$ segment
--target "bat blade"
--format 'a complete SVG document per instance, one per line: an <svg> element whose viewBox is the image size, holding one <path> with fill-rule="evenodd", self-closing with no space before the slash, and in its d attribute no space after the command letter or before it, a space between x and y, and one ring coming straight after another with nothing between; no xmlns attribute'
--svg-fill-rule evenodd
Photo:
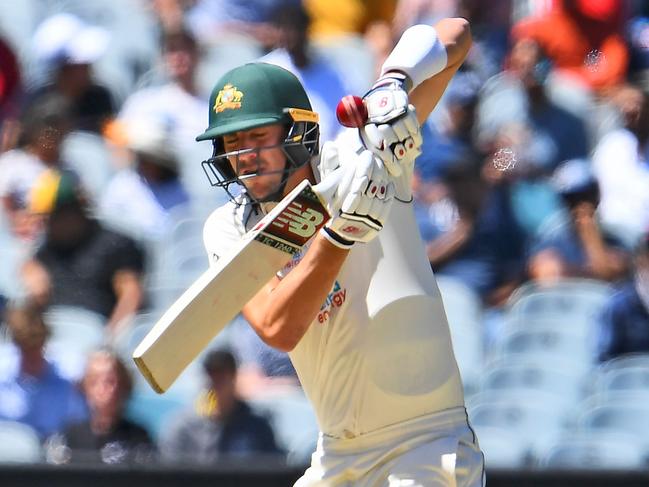
<svg viewBox="0 0 649 487"><path fill-rule="evenodd" d="M303 181L251 230L231 253L221 258L195 281L167 310L133 352L133 358L139 370L156 392L162 393L168 389L183 371L201 352L218 333L240 312L243 307L315 234L330 217L308 181Z"/></svg>

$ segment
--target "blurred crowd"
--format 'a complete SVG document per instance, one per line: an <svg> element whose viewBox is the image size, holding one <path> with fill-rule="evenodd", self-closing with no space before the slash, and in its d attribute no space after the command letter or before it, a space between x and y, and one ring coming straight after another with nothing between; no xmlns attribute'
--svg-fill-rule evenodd
<svg viewBox="0 0 649 487"><path fill-rule="evenodd" d="M0 307L3 313L0 343L0 421L29 425L48 463L99 461L106 463L160 461L209 464L225 457L262 456L282 462L306 463L315 440L309 420L301 438L289 437L268 398L283 397L282 407L302 401L299 383L287 355L268 348L239 317L198 360L187 385L165 401L147 393L129 358L133 347L163 310L209 265L202 246L202 220L227 198L206 179L200 163L211 155L211 146L193 140L207 125L209 91L218 76L237 64L260 59L289 69L301 79L320 118L322 141L335 138L340 129L334 114L337 101L347 93L363 94L371 85L384 58L407 26L458 15L470 20L474 41L472 51L423 129L424 149L416 164L414 186L416 216L433 271L479 302L479 344L485 363L502 349L511 302L530 284L547 290L562 282L599 282L607 292L592 319L592 367L630 353L649 352L649 3L637 0L222 0L25 1L0 4Z"/></svg>

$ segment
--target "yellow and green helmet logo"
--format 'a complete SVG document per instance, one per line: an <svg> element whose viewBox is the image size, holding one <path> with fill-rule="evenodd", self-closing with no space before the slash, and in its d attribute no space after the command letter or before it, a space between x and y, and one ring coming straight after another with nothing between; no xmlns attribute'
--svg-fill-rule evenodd
<svg viewBox="0 0 649 487"><path fill-rule="evenodd" d="M280 67L266 63L257 62L243 65L233 69L221 77L212 90L209 103L209 127L195 139L199 141L211 139L230 133L277 123L290 124L296 121L318 122L318 115L314 112L304 89L295 75Z"/></svg>

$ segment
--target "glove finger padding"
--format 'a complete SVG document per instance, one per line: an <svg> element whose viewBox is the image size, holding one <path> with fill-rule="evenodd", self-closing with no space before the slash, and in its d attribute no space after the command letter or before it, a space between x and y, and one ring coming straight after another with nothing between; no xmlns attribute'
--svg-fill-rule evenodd
<svg viewBox="0 0 649 487"><path fill-rule="evenodd" d="M354 177L345 194L341 191L337 198L342 200L342 204L338 213L334 213L327 226L345 240L352 241L368 242L376 236L377 232L381 230L386 219L394 196L394 186L381 160L377 158L369 151L363 151L358 157L353 173Z"/></svg>
<svg viewBox="0 0 649 487"><path fill-rule="evenodd" d="M409 170L415 160L421 153L422 138L415 111L410 111L398 119L381 125L369 124L359 129L360 136L365 147L372 152L384 162L391 176L398 178L405 169Z"/></svg>
<svg viewBox="0 0 649 487"><path fill-rule="evenodd" d="M364 146L383 161L389 173L394 177L398 177L402 172L389 144L396 142L396 137L388 125L378 126L374 124L367 124L359 130ZM388 140L385 139L387 135Z"/></svg>
<svg viewBox="0 0 649 487"><path fill-rule="evenodd" d="M385 194L383 198L378 198L373 202L369 213L372 214L375 219L383 224L387 219L395 194L395 188L394 184L390 182L385 187Z"/></svg>

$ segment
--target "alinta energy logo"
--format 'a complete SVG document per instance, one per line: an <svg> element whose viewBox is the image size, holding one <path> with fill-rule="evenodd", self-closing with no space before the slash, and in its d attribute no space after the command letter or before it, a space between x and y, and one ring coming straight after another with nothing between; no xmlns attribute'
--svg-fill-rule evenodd
<svg viewBox="0 0 649 487"><path fill-rule="evenodd" d="M328 295L317 316L318 323L322 324L327 323L333 310L333 309L342 307L346 300L346 288L342 288L337 280L336 280L331 292Z"/></svg>

